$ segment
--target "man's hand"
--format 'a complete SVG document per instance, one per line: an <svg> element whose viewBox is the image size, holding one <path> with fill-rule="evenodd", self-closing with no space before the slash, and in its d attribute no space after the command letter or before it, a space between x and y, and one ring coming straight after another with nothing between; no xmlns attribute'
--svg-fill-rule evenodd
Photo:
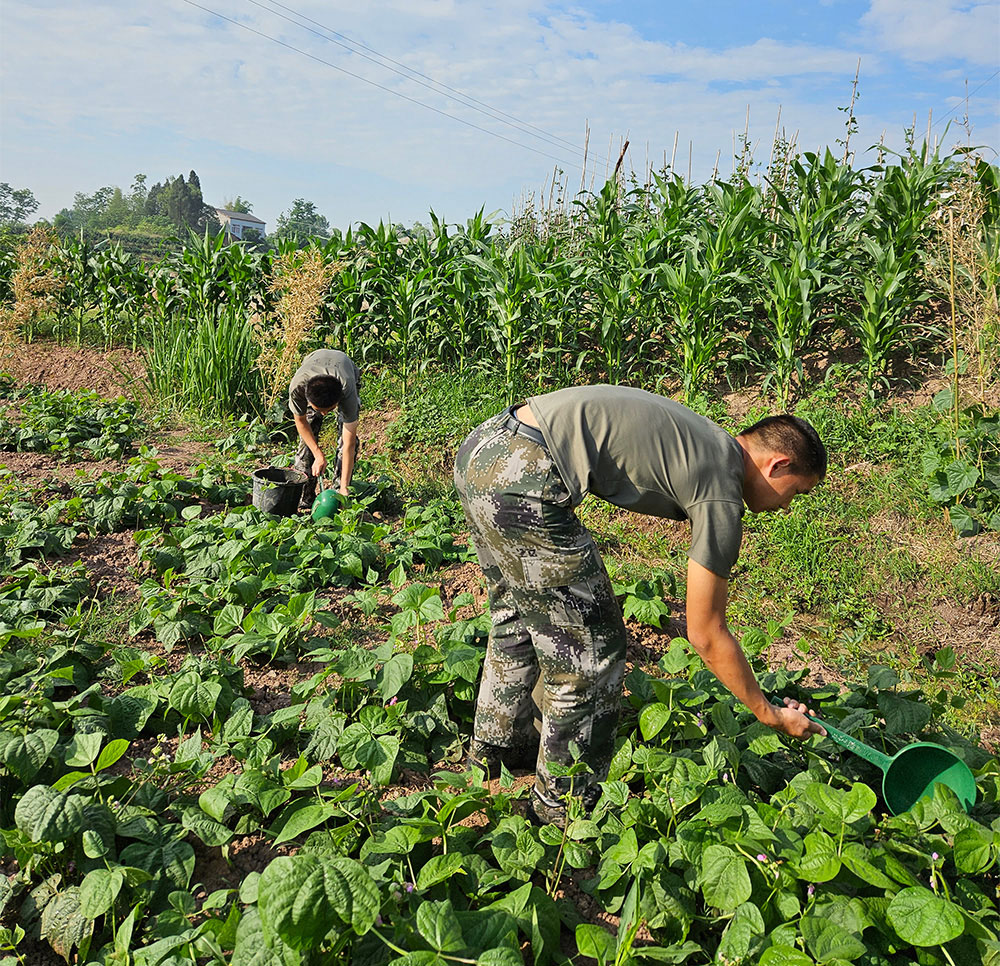
<svg viewBox="0 0 1000 966"><path fill-rule="evenodd" d="M809 717L809 708L804 704L785 697L783 701L785 706L768 705L764 715L760 716L761 721L770 727L791 737L799 739L806 739L815 734L826 735L825 729Z"/></svg>
<svg viewBox="0 0 1000 966"><path fill-rule="evenodd" d="M349 496L349 489L347 486L341 485L338 491L341 495L345 498Z"/></svg>
<svg viewBox="0 0 1000 966"><path fill-rule="evenodd" d="M689 558L686 606L688 638L708 667L731 692L752 711L762 723L792 737L803 739L813 734L827 734L822 727L807 717L808 707L786 697L783 706L770 704L760 688L740 646L728 629L725 614L729 583Z"/></svg>
<svg viewBox="0 0 1000 966"><path fill-rule="evenodd" d="M315 458L312 467L312 475L318 477L322 475L327 466L327 459L323 453L319 453Z"/></svg>

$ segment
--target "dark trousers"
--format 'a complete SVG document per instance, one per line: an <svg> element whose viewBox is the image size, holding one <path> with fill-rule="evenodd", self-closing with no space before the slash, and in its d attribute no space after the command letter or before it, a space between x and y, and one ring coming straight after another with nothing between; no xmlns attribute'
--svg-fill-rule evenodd
<svg viewBox="0 0 1000 966"><path fill-rule="evenodd" d="M315 496L317 479L312 473L314 458L312 452L304 442L300 441L294 464L295 469L303 471L307 477L300 502L304 506L311 506ZM333 477L336 488L340 486L343 463L343 418L338 408L337 416L338 426L337 444L333 464ZM325 416L308 405L306 415L306 419L318 443ZM354 447L354 456L356 462L359 445L356 437Z"/></svg>

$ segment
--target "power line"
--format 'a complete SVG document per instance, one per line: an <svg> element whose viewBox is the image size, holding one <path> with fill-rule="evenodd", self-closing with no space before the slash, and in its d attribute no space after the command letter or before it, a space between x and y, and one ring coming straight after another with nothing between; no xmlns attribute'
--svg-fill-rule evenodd
<svg viewBox="0 0 1000 966"><path fill-rule="evenodd" d="M978 91L982 89L1000 74L1000 68L979 85L972 91L968 93L949 111L940 118L932 125L932 129L935 128L952 114L956 112L964 101L967 103Z"/></svg>
<svg viewBox="0 0 1000 966"><path fill-rule="evenodd" d="M481 132L564 165L583 171L579 163L571 162L510 138L460 117L425 103L317 56L311 53L201 5L193 0L181 0L185 3L262 38L354 78L378 89Z"/></svg>
<svg viewBox="0 0 1000 966"><path fill-rule="evenodd" d="M259 0L245 0L250 3L318 37L326 42L336 44L349 52L439 95L445 91L461 104L513 128L519 132L540 139L557 148L568 147L582 153L583 149L572 141L550 133L515 116L502 111L461 91L416 70L303 14L275 0L266 0L271 6L264 6ZM285 10L302 20L315 25L334 37L330 37L271 8L273 6Z"/></svg>

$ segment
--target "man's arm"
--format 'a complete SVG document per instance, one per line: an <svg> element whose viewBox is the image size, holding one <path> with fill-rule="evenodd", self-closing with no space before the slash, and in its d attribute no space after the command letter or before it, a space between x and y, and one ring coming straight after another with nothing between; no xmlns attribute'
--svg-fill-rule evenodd
<svg viewBox="0 0 1000 966"><path fill-rule="evenodd" d="M324 471L328 462L322 451L309 423L305 415L296 413L293 418L299 437L311 452L314 458L312 469L312 476L320 476Z"/></svg>
<svg viewBox="0 0 1000 966"><path fill-rule="evenodd" d="M341 451L342 455L342 467L340 485L340 494L348 496L349 484L352 477L355 463L358 421L343 424L342 429Z"/></svg>
<svg viewBox="0 0 1000 966"><path fill-rule="evenodd" d="M806 716L807 706L785 698L785 708L773 705L765 698L739 644L728 629L725 612L728 595L728 582L689 558L688 565L686 605L688 638L707 666L740 702L746 705L762 723L796 738L805 738L814 733L825 734L821 726Z"/></svg>

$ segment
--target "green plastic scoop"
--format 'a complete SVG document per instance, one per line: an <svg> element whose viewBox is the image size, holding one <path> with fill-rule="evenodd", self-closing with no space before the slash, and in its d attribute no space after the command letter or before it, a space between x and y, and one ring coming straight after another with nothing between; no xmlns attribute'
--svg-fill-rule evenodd
<svg viewBox="0 0 1000 966"><path fill-rule="evenodd" d="M338 509L339 505L337 493L331 489L326 489L319 494L314 501L311 513L311 518L315 521L325 518L330 518L334 516Z"/></svg>
<svg viewBox="0 0 1000 966"><path fill-rule="evenodd" d="M822 726L834 741L883 770L882 794L889 811L895 815L910 809L918 800L933 793L934 784L939 782L949 787L956 795L964 810L968 811L975 802L977 791L974 777L968 766L950 750L934 743L920 742L909 744L892 756L887 755L866 744L817 717L811 716L814 721Z"/></svg>
<svg viewBox="0 0 1000 966"><path fill-rule="evenodd" d="M333 517L339 509L340 501L339 495L334 488L326 486L324 478L322 474L318 479L319 492L313 503L311 510L311 517L313 521Z"/></svg>

